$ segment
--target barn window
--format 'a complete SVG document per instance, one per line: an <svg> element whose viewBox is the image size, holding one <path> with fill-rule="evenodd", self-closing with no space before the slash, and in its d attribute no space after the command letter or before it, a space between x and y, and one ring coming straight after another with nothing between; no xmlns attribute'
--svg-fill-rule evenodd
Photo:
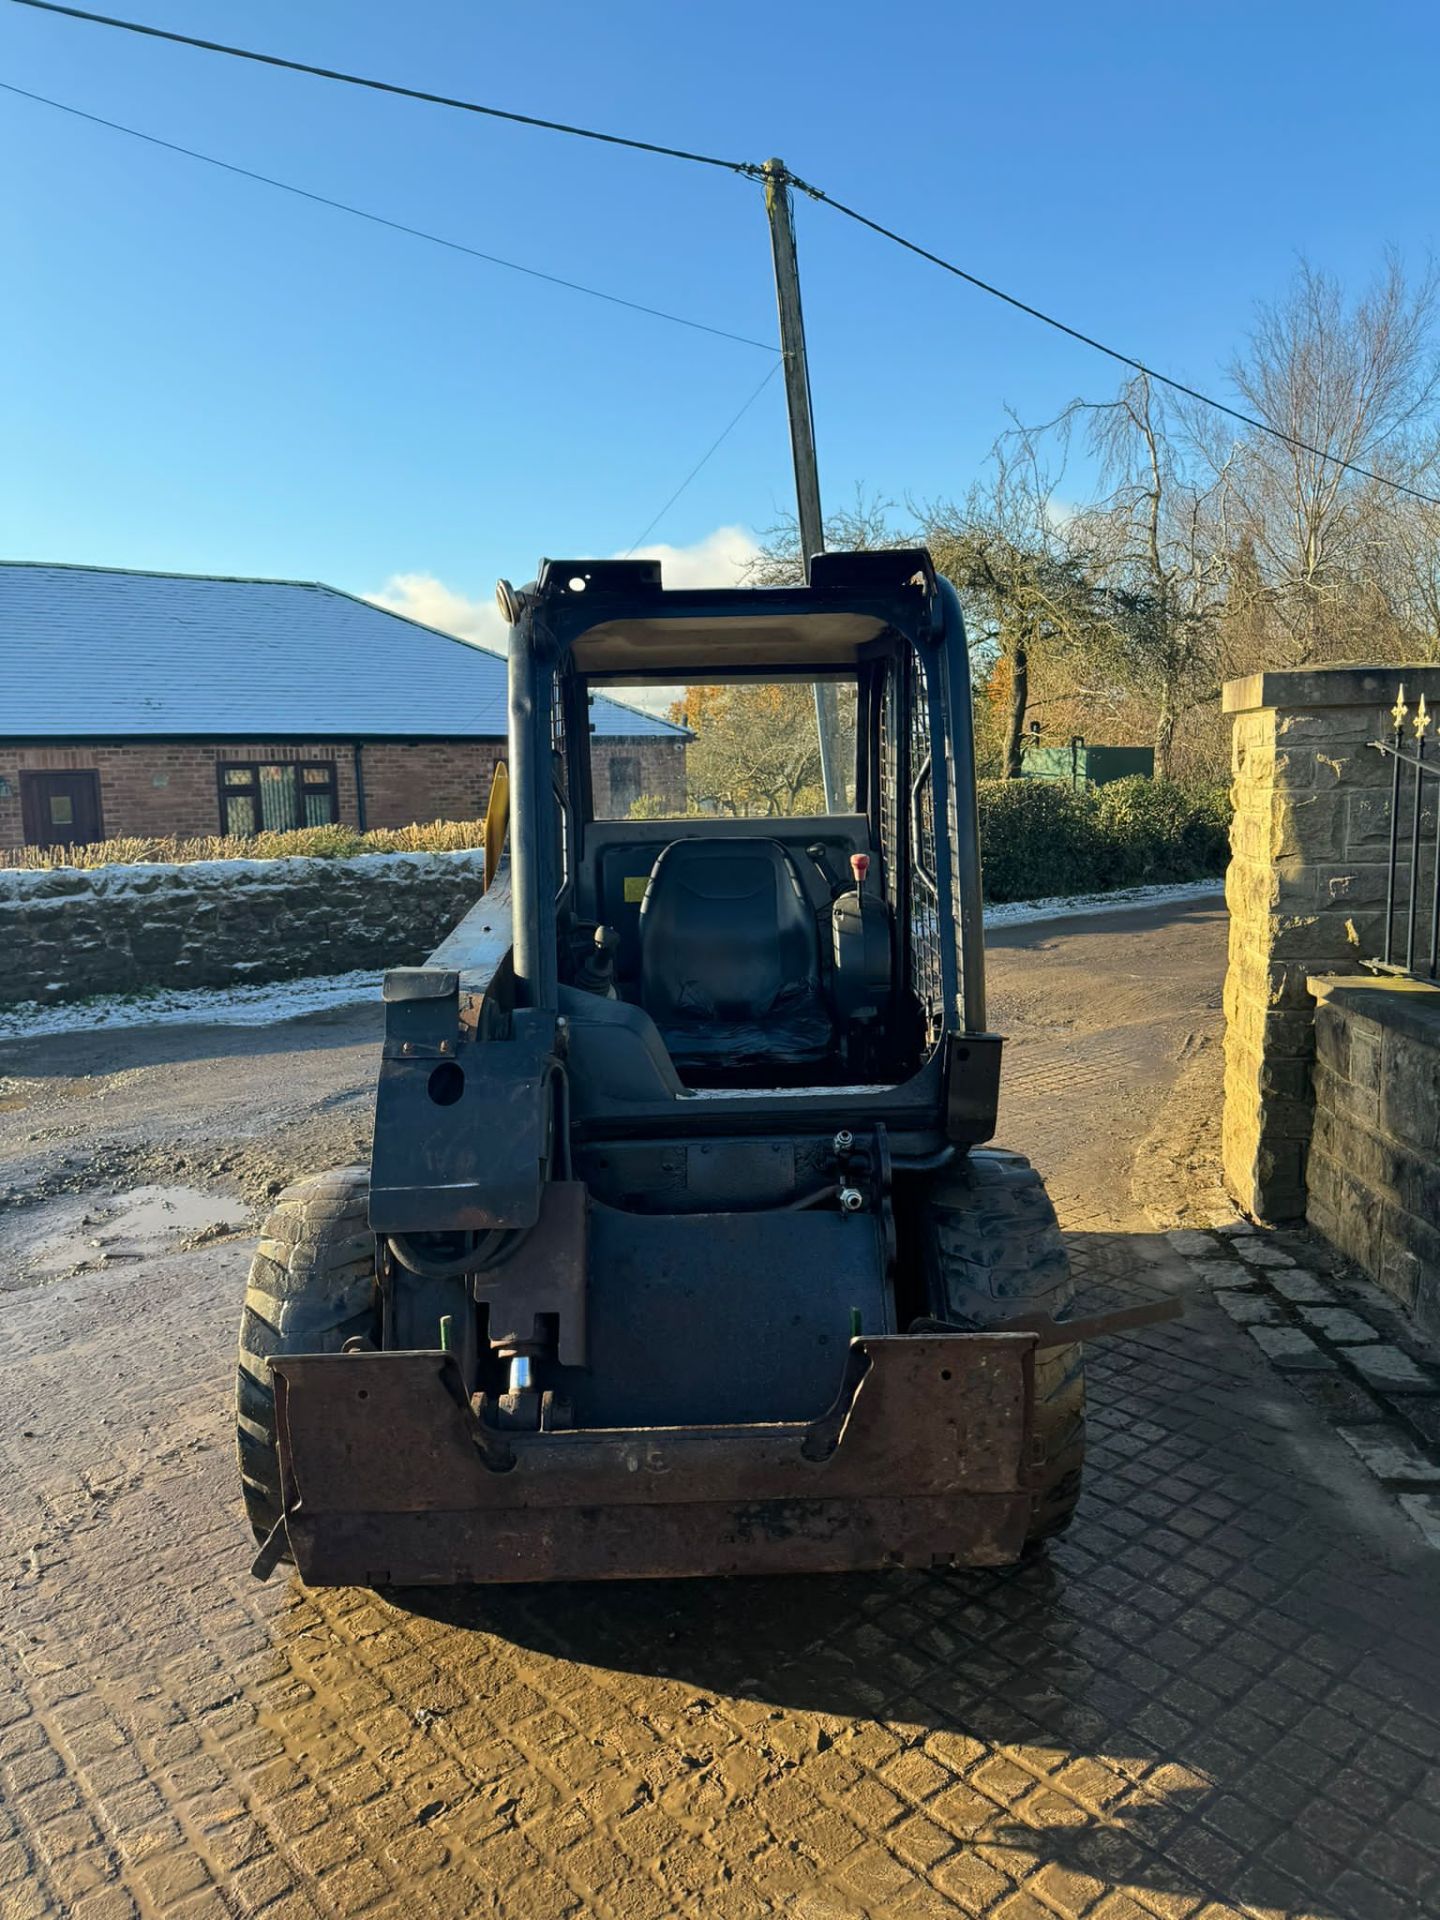
<svg viewBox="0 0 1440 1920"><path fill-rule="evenodd" d="M222 763L218 766L221 833L248 837L262 831L283 831L334 823L339 820L336 766L332 762Z"/></svg>

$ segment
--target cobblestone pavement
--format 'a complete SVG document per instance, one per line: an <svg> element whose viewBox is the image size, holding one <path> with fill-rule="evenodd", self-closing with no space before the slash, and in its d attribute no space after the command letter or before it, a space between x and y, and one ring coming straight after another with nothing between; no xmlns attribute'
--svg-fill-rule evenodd
<svg viewBox="0 0 1440 1920"><path fill-rule="evenodd" d="M1163 1240L1135 1230L1125 1186L1108 1221L1073 1169L1049 1089L1009 1101L1007 1134L1078 1195L1073 1253L1091 1278L1194 1287L1187 1318L1092 1350L1092 1468L1077 1525L1048 1555L1011 1572L376 1595L252 1583L234 1496L227 1391L244 1244L221 1242L56 1281L0 1301L0 1578L0 1911L6 1920L224 1915L550 1916L988 1916L1001 1920L1220 1920L1232 1914L1374 1920L1433 1913L1440 1904L1440 1561L1360 1462ZM1093 935L1083 929L1092 1021L1110 1020L1136 956L1157 955L1150 994L1162 1052L1196 1014L1191 976L1161 965L1175 927L1156 918ZM1137 1140L1163 1096L1166 1073L1147 1067L1122 1127L1108 1092L1059 1091L1076 1157ZM1018 946L997 955L996 984L1021 1064L1051 1042L1027 1010L1050 965Z"/></svg>

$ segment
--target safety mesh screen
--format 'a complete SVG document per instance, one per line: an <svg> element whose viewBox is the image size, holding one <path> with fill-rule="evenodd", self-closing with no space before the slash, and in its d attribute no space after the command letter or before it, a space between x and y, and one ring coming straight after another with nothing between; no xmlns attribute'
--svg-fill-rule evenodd
<svg viewBox="0 0 1440 1920"><path fill-rule="evenodd" d="M880 818L885 865L893 897L904 897L898 881L909 870L908 979L932 1036L940 1029L943 1005L939 921L934 887L935 855L933 788L928 769L931 748L928 706L922 669L912 655L898 658L887 672L880 714ZM907 818L915 833L915 844L908 847ZM910 791L923 771L913 808Z"/></svg>
<svg viewBox="0 0 1440 1920"><path fill-rule="evenodd" d="M555 797L557 882L562 891L570 876L570 853L571 817L563 684L557 676L552 685L551 716L552 778Z"/></svg>

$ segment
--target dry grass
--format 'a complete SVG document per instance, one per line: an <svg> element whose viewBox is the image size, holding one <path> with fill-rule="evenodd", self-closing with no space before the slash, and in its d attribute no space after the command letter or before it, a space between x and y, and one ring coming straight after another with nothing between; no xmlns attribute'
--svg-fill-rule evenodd
<svg viewBox="0 0 1440 1920"><path fill-rule="evenodd" d="M483 821L443 821L361 833L346 827L332 825L281 832L263 832L251 837L213 836L194 838L120 838L80 846L22 847L0 851L0 867L33 870L68 868L91 869L113 864L161 863L186 864L201 861L303 857L337 859L394 852L439 852L476 849L483 845Z"/></svg>

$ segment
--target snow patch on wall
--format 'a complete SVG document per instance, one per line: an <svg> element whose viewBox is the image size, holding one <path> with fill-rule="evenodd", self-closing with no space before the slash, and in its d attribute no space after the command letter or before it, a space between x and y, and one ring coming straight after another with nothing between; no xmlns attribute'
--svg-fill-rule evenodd
<svg viewBox="0 0 1440 1920"><path fill-rule="evenodd" d="M419 963L482 893L483 856L478 850L448 853L396 853L341 860L293 858L0 873L0 1004L32 1002L45 1006L112 996L148 995L159 989L186 991L319 978Z"/></svg>

